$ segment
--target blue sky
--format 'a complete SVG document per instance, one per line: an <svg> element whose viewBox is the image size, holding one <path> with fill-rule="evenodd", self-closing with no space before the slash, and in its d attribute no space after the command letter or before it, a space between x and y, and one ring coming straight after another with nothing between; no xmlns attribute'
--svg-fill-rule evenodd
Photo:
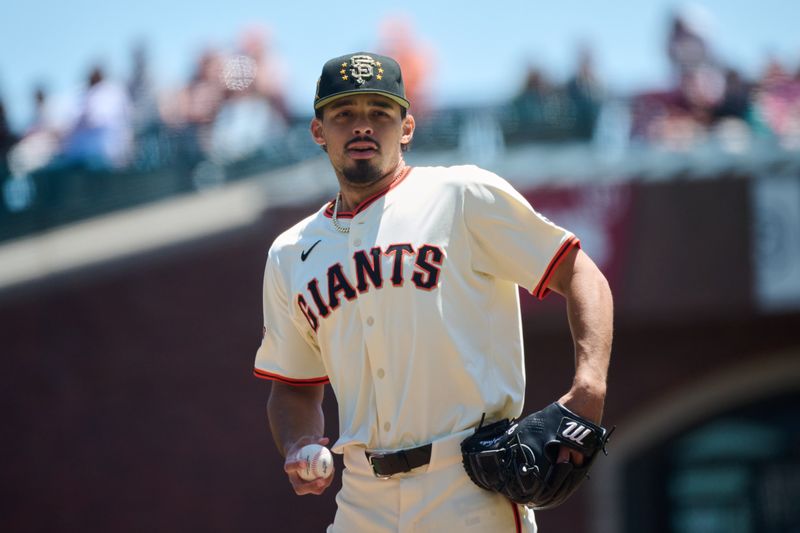
<svg viewBox="0 0 800 533"><path fill-rule="evenodd" d="M291 108L306 111L310 105L320 67L327 58L360 49L374 49L379 41L379 25L390 15L404 15L414 24L417 37L437 52L429 84L434 102L441 104L498 101L512 95L520 86L527 64L536 64L559 80L571 70L579 43L587 43L593 48L598 69L609 86L619 92L666 85L669 72L664 50L668 13L681 3L658 0L577 1L506 0L446 2L411 0L389 4L370 2L216 0L139 0L135 2L112 0L7 0L0 18L0 93L15 127L23 125L31 115L30 96L34 84L42 81L53 95L74 94L79 88L91 63L102 62L113 77L124 78L129 71L131 45L139 39L147 42L156 83L161 88L175 87L187 79L196 56L205 45L233 46L241 30L256 23L272 29L274 46L284 64L283 82ZM773 54L795 69L800 63L800 33L796 29L800 14L800 4L795 0L702 0L695 2L709 13L712 43L718 55L752 75L759 71L767 54Z"/></svg>

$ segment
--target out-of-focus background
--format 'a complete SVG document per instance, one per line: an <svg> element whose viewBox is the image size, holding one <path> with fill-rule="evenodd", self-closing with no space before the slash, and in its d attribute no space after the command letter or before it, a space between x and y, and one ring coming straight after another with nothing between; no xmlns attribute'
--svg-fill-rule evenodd
<svg viewBox="0 0 800 533"><path fill-rule="evenodd" d="M124 6L97 0L13 2L0 19L0 352L3 356L0 525L4 531L320 531L332 520L337 482L324 497L294 497L266 425L265 404L270 385L251 376L261 332L261 280L266 252L275 235L334 196L336 185L326 159L307 134L316 77L325 59L359 49L391 54L403 67L418 129L408 160L413 165L475 163L507 177L550 219L573 230L608 277L616 296L616 334L605 423L618 426L608 456L599 460L589 483L562 508L538 514L542 531L617 533L771 533L800 531L800 137L800 7L788 0L673 2L493 2L453 5L411 0L389 8L370 3L141 2ZM571 342L562 304L556 295L541 303L523 296L528 375L526 413L539 409L568 389L572 369ZM336 401L327 394L328 435L336 436Z"/></svg>

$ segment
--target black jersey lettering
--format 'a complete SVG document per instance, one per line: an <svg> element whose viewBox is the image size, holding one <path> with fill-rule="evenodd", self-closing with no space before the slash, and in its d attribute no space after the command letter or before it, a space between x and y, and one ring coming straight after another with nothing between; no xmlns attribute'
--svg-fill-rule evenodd
<svg viewBox="0 0 800 533"><path fill-rule="evenodd" d="M444 257L444 252L439 246L423 245L418 250L415 265L416 269L412 276L412 281L418 289L431 290L438 286L441 265Z"/></svg>

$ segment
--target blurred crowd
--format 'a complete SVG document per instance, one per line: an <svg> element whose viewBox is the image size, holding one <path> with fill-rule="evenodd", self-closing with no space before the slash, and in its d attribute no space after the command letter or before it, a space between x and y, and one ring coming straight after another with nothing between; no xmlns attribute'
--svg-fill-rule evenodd
<svg viewBox="0 0 800 533"><path fill-rule="evenodd" d="M632 118L631 137L636 140L658 144L676 150L685 150L708 141L716 141L731 152L745 150L754 137L767 137L773 139L784 149L800 150L800 63L790 68L774 58L766 58L762 73L757 79L748 79L733 65L727 64L716 55L710 37L708 16L702 12L686 10L675 13L671 21L666 50L671 65L672 87L667 90L650 92L633 96L630 106Z"/></svg>
<svg viewBox="0 0 800 533"><path fill-rule="evenodd" d="M84 168L110 170L127 168L134 164L148 166L165 158L152 155L167 145L186 159L229 161L244 157L284 134L290 116L279 81L282 66L271 50L269 33L261 28L250 28L243 32L234 50L206 49L199 55L190 78L179 89L159 89L154 82L145 46L139 44L133 49L132 70L126 81L108 77L102 65L93 66L87 76L82 94L72 109L55 113L45 88L41 85L34 90L34 118L25 130L17 135L10 130L0 102L0 153L12 175L23 175L44 167L59 168L80 166ZM155 139L156 146L147 142Z"/></svg>
<svg viewBox="0 0 800 533"><path fill-rule="evenodd" d="M172 90L155 87L145 46L135 46L131 71L126 80L112 79L101 65L93 66L87 76L82 96L67 118L54 116L45 86L33 90L35 117L23 131L12 132L0 101L0 174L25 175L40 169L79 166L91 169L122 169L132 167L155 167L165 160L165 149L186 160L224 163L246 159L286 136L289 126L303 117L294 117L287 106L282 83L284 67L274 48L269 30L249 27L230 50L206 49L197 59L191 77L180 87ZM623 102L626 141L664 147L671 150L686 150L703 142L718 141L730 150L743 150L754 137L770 137L786 149L800 149L800 66L788 67L768 58L759 79L750 79L715 55L710 36L699 17L689 12L677 11L670 21L665 51L671 66L671 84L667 88L622 97L610 95L595 67L589 46L579 51L573 76L562 82L553 82L543 70L530 66L518 93L501 107L497 117L504 142L588 140L595 135L609 102ZM382 25L377 51L396 57L403 67L408 91L416 115L444 111L431 109L427 82L435 68L435 52L414 34L411 22L404 18L391 18Z"/></svg>
<svg viewBox="0 0 800 533"><path fill-rule="evenodd" d="M654 146L673 151L686 151L712 142L729 152L745 151L755 140L766 138L785 149L800 150L800 62L791 68L772 58L765 58L762 74L755 79L748 79L733 65L728 64L715 55L707 14L692 8L675 11L670 20L665 48L671 71L669 87L618 97L609 94L595 68L591 52L588 46L580 51L574 75L563 84L553 83L540 69L530 68L521 91L511 103L511 116L518 124L510 129L512 134L530 137L533 123L537 138L574 139L590 139L597 133L604 110L615 109L614 126L622 129L627 144Z"/></svg>

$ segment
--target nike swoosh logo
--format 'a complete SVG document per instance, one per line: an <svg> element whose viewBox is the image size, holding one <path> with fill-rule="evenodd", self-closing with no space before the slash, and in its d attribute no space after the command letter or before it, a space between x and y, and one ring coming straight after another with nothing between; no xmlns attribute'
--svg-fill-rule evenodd
<svg viewBox="0 0 800 533"><path fill-rule="evenodd" d="M318 244L321 242L321 239L317 241L307 250L305 250L301 252L301 261L305 261L311 252L316 246Z"/></svg>

